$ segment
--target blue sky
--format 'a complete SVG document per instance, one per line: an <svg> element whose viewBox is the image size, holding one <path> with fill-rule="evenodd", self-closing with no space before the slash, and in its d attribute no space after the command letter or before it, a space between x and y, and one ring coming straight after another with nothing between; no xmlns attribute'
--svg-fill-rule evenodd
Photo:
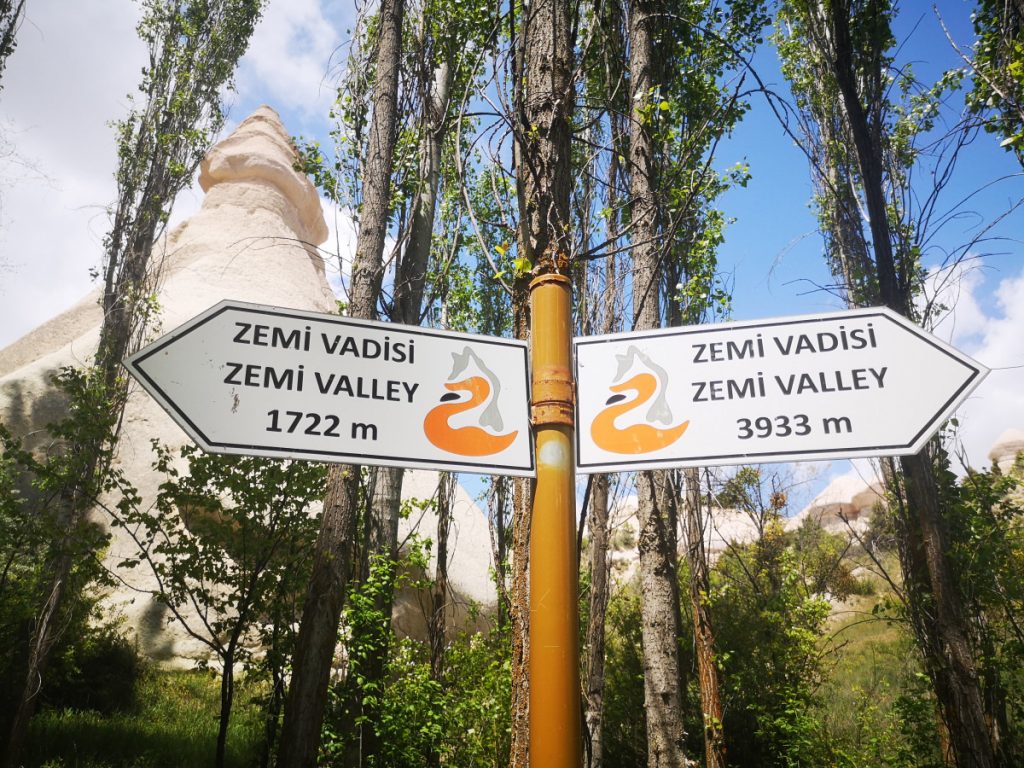
<svg viewBox="0 0 1024 768"><path fill-rule="evenodd" d="M126 0L99 0L69 4L62 0L36 0L28 5L19 47L8 64L0 100L0 124L8 146L0 160L0 348L86 295L92 286L87 272L100 263L102 237L107 225L104 208L113 199L114 142L109 122L125 115L145 56L133 30L139 6ZM812 288L828 281L810 198L806 159L781 130L761 97L753 96L751 112L719 150L718 169L746 159L753 175L749 187L728 192L720 204L736 222L729 227L719 259L734 281L734 317L741 320L839 309L838 299ZM965 408L963 438L973 462L980 465L992 441L1006 428L1024 429L1024 368L1024 309L1024 245L1024 215L1019 211L1005 220L999 230L1005 241L989 245L977 271L957 275L960 301L955 315L937 331L994 370ZM291 134L325 137L340 54L355 9L351 1L272 0L239 71L230 127L263 102L277 108ZM979 214L948 226L939 245L951 249L968 239L973 228L1024 195L1024 179L1014 161L991 136L981 135L964 155L948 201L999 175L1019 174L973 198L969 207ZM899 57L913 62L919 78L929 79L958 62L929 6L915 4L898 19L897 35L913 30ZM970 42L969 2L947 0L938 5L956 40ZM762 80L782 93L786 91L771 48L766 45L753 60ZM202 196L193 190L179 199L177 221L197 209ZM344 217L327 210L329 224L342 235L349 234ZM819 470L830 476L846 468L819 466Z"/></svg>
<svg viewBox="0 0 1024 768"><path fill-rule="evenodd" d="M838 298L814 288L831 282L822 255L822 244L811 202L812 191L806 158L782 129L761 95L753 95L751 112L720 150L721 167L746 159L751 167L752 178L747 188L732 189L721 200L722 208L735 218L721 253L722 267L735 277L735 318L746 319L841 308ZM915 6L901 14L895 31L903 42L898 63L911 62L917 77L931 83L946 69L962 65L930 7ZM963 153L953 185L947 190L939 209L949 209L964 196L999 177L1021 172L1012 155L998 147L998 139L983 133ZM970 240L975 228L1024 194L1024 180L1019 175L980 193L964 208L965 218L950 225L935 245L951 250ZM1018 273L1024 265L1024 211L1018 211L993 233L1016 241L989 244L985 256L985 291L993 292L1000 278ZM752 61L755 70L768 87L782 95L788 92L773 48L765 44ZM955 39L968 44L971 38L968 3L953 1L940 4L944 19ZM938 265L943 257L939 247L925 254L926 266Z"/></svg>

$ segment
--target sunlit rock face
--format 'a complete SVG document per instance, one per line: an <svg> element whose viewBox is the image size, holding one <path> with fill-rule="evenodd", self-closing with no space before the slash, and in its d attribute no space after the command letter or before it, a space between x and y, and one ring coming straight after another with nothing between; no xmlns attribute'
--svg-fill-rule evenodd
<svg viewBox="0 0 1024 768"><path fill-rule="evenodd" d="M205 195L201 209L156 244L154 257L158 265L159 326L151 333L154 337L172 329L223 299L228 299L321 312L336 312L336 299L326 279L324 265L316 247L329 237L318 194L307 177L294 171L296 153L275 110L262 106L212 149L202 163L199 180ZM43 427L61 416L65 403L49 382L59 367L89 363L97 348L101 318L98 291L0 352L0 418L35 449L43 449L49 439ZM166 609L144 594L156 586L142 567L121 574L129 583L107 598L124 613L146 654L171 664L184 664L208 654L204 647L167 620ZM127 404L117 460L148 504L154 500L160 479L152 470L152 439L176 448L191 442L149 395L134 387ZM492 607L495 598L488 577L490 547L485 518L464 491L458 489L449 569L453 588L462 606L473 602ZM403 630L419 635L425 625L418 595L405 595L395 610ZM106 561L113 570L123 558L134 555L135 547L120 529L115 529ZM434 473L409 473L407 494L429 499L437 482ZM436 518L404 521L400 539L405 539L413 525L420 523L423 535L433 537Z"/></svg>
<svg viewBox="0 0 1024 768"><path fill-rule="evenodd" d="M867 530L873 513L877 505L884 503L883 491L880 483L876 481L870 482L857 477L847 475L836 478L799 513L787 522L787 529L796 529L807 520L813 521L829 532L843 534L854 533L861 534Z"/></svg>
<svg viewBox="0 0 1024 768"><path fill-rule="evenodd" d="M1017 429L1008 429L1000 435L988 456L993 465L997 465L1004 474L1010 473L1013 468L1017 458L1024 450L1024 431Z"/></svg>

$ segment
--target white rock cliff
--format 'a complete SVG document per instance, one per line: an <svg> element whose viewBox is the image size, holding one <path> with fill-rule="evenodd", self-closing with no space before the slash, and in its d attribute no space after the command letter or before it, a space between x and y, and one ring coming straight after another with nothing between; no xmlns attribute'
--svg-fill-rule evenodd
<svg viewBox="0 0 1024 768"><path fill-rule="evenodd" d="M324 265L316 247L328 237L320 200L308 178L292 169L296 155L277 113L262 106L210 151L202 163L199 181L205 195L201 210L157 243L154 256L159 262L158 296L161 332L169 331L224 298L313 311L335 312L337 303L326 279ZM98 291L0 352L0 418L35 449L46 443L45 425L60 417L64 405L49 380L60 366L87 364L98 345L101 315ZM465 616L467 603L491 606L495 598L488 576L490 544L486 519L460 487L455 505L449 568L459 616ZM159 479L152 470L152 438L176 448L189 443L188 438L148 395L135 387L128 399L117 459L146 502L154 500ZM124 575L132 582L108 598L124 613L146 655L174 664L207 655L201 645L166 620L165 609L144 593L155 586L140 567ZM407 594L395 609L400 632L422 633L424 621L417 595ZM406 497L430 498L436 486L436 474L410 471L406 480ZM134 552L134 546L121 530L114 528L106 562L111 569ZM418 524L423 536L433 536L437 518L427 515L403 524L402 539Z"/></svg>

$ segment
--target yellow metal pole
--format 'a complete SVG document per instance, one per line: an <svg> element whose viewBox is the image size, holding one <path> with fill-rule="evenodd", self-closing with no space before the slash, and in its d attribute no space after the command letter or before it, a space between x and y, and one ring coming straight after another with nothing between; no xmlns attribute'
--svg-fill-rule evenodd
<svg viewBox="0 0 1024 768"><path fill-rule="evenodd" d="M575 548L576 534L574 459L574 397L570 359L571 337L571 281L564 275L544 274L531 281L532 416L536 439L537 479L533 501L530 552L529 718L530 739L530 765L536 768L579 768L582 759L581 744L578 627L578 574Z"/></svg>

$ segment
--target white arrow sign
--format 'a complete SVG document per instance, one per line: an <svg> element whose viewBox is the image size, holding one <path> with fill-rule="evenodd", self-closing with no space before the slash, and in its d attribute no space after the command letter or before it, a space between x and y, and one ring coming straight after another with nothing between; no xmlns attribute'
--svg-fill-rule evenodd
<svg viewBox="0 0 1024 768"><path fill-rule="evenodd" d="M578 469L584 473L678 467L913 454L919 451L938 427L987 375L987 369L886 308L874 308L836 313L579 338L574 341L578 390L577 435Z"/></svg>
<svg viewBox="0 0 1024 768"><path fill-rule="evenodd" d="M527 476L534 475L528 408L527 349L523 342L227 301L215 306L128 358L125 366L204 450L223 453Z"/></svg>

